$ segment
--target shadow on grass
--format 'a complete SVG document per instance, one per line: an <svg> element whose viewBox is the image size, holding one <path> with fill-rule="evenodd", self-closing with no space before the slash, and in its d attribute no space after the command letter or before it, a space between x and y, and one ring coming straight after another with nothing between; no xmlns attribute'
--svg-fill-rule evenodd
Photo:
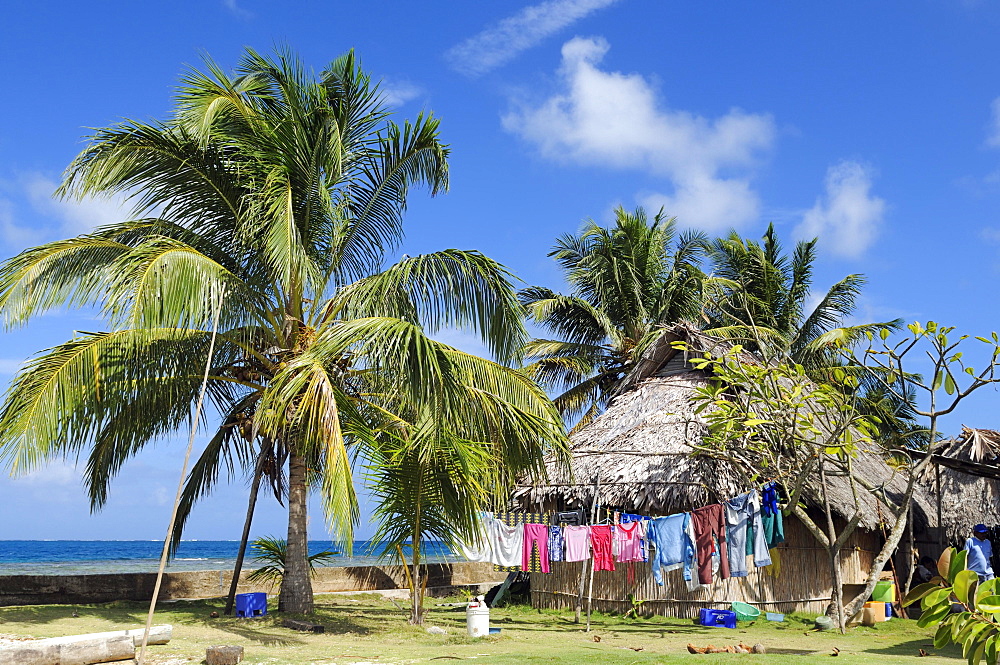
<svg viewBox="0 0 1000 665"><path fill-rule="evenodd" d="M889 655L894 656L919 656L921 649L932 655L944 658L951 658L965 660L962 655L960 647L953 645L940 649L934 648L930 637L925 637L878 648L863 649L864 653Z"/></svg>
<svg viewBox="0 0 1000 665"><path fill-rule="evenodd" d="M186 601L165 601L158 604L154 624L174 623L191 626L197 625L229 633L268 646L286 646L303 644L302 633L282 626L284 618L303 619L323 625L326 633L335 635L348 634L367 636L389 629L392 624L399 621L400 614L395 608L318 604L315 613L308 616L272 612L264 617L249 619L222 616L211 618L212 611L222 615L225 603L224 598ZM71 619L75 611L81 619L94 619L128 628L141 627L145 622L149 604L132 601L115 601L108 603L85 605L43 605L0 608L0 623L46 624Z"/></svg>

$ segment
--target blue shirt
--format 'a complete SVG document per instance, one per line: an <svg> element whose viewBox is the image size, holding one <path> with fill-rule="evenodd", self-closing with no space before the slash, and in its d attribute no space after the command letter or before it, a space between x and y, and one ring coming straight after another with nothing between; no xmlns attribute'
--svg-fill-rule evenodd
<svg viewBox="0 0 1000 665"><path fill-rule="evenodd" d="M981 540L975 537L970 537L966 542L964 549L968 552L967 559L967 568L975 572L982 577L993 577L994 573L989 562L992 556L992 547L991 542L987 539Z"/></svg>

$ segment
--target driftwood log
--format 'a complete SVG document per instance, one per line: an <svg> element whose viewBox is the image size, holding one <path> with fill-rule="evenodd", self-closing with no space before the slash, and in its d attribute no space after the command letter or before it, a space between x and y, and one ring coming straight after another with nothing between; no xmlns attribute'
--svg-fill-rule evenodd
<svg viewBox="0 0 1000 665"><path fill-rule="evenodd" d="M90 634L75 636L81 638L104 639L121 636L132 636L135 647L140 647L142 642L144 628L131 629ZM159 625L151 627L147 643L147 645L160 645L167 644L172 637L172 625Z"/></svg>
<svg viewBox="0 0 1000 665"><path fill-rule="evenodd" d="M135 645L133 637L126 635L92 638L88 636L74 636L27 641L20 644L0 648L0 665L91 665L129 660L135 658Z"/></svg>

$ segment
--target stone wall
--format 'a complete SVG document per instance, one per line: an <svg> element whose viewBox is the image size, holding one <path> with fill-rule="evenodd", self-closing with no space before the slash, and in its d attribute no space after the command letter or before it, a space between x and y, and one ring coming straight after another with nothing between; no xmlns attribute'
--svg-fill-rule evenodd
<svg viewBox="0 0 1000 665"><path fill-rule="evenodd" d="M149 601L155 584L156 573L124 573L120 574L57 575L0 575L0 606L50 604L82 604L108 602L118 600ZM359 566L355 567L319 567L313 583L314 592L358 591L407 588L405 571L400 566ZM163 600L219 597L227 595L233 571L192 571L166 573L162 583L159 598ZM472 586L502 581L507 574L493 571L491 564L465 562L453 564L429 564L428 588ZM277 588L261 587L245 583L245 572L237 589L240 593L258 591L277 593Z"/></svg>

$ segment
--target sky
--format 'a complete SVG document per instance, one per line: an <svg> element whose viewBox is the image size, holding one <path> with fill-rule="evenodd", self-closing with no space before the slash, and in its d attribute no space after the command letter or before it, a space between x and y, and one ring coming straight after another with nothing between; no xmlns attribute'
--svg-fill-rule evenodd
<svg viewBox="0 0 1000 665"><path fill-rule="evenodd" d="M265 52L287 45L317 71L351 47L383 86L401 121L432 110L451 149L451 190L434 198L415 190L410 196L404 251L412 255L451 247L480 250L511 268L526 283L563 289L560 273L546 253L558 235L576 230L586 218L610 223L615 206L661 208L688 227L758 237L771 221L788 247L797 239L819 237L818 290L854 272L868 276L856 321L934 319L976 336L998 329L995 283L1000 275L1000 33L1000 4L971 0L721 3L627 0L510 0L346 3L303 0L292 5L251 0L178 0L168 3L12 3L0 23L0 55L5 91L0 109L0 259L34 244L72 236L126 215L116 200L60 201L51 197L63 170L83 147L89 131L126 119L166 119L181 75L207 54L225 68L234 68L246 46ZM187 437L184 432L151 446L123 469L102 512L91 514L73 460L57 461L20 478L0 477L0 539L158 539L165 533ZM6 385L27 357L101 323L85 312L55 312L13 331L0 331L0 384ZM246 482L238 476L195 510L186 535L191 539L238 539L245 510ZM953 431L961 424L1000 429L999 393L987 387L946 422ZM255 518L254 535L284 535L285 517L273 499L264 499ZM310 526L314 539L327 538L321 511L314 501ZM476 352L483 347L466 333L453 332L445 340ZM358 536L372 533L364 520Z"/></svg>

